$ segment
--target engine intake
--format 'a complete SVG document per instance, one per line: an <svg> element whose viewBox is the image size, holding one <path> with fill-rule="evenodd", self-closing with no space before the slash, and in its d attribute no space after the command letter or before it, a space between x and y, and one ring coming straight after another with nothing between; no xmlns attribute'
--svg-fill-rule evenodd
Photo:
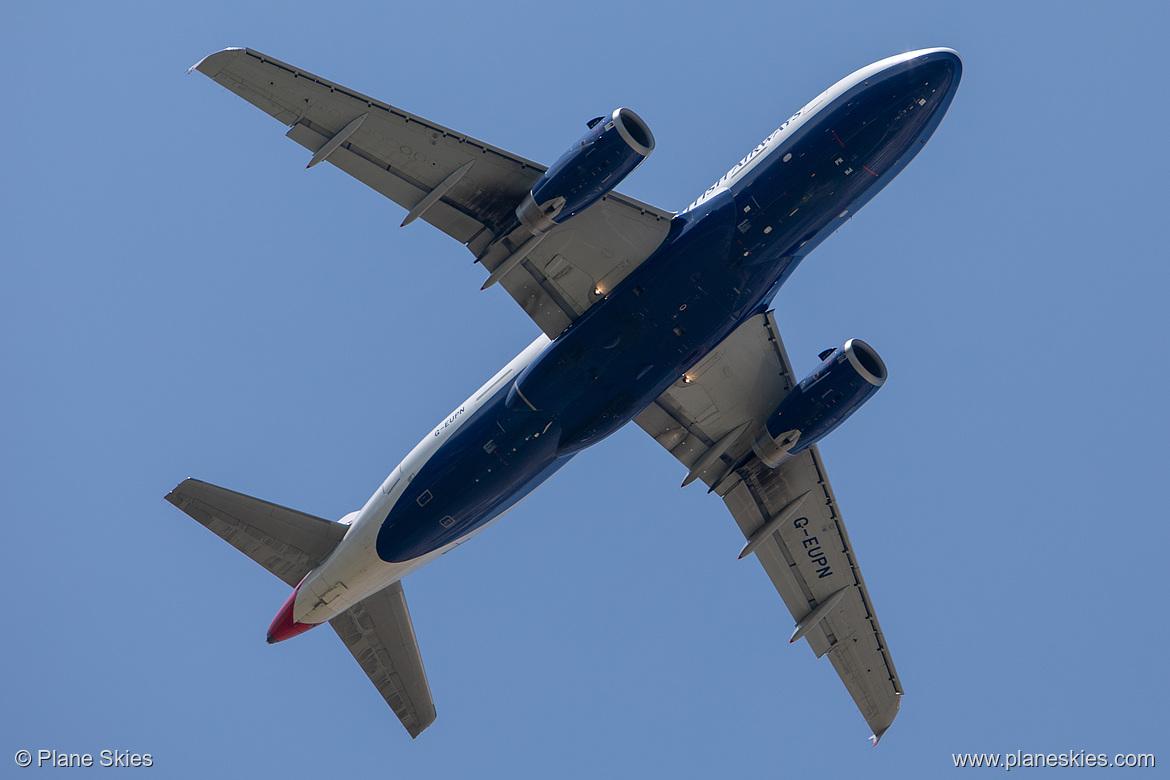
<svg viewBox="0 0 1170 780"><path fill-rule="evenodd" d="M793 455L810 447L834 430L874 394L887 378L886 366L872 347L858 339L851 339L828 355L819 366L787 395L753 440L752 449L764 464L774 468Z"/></svg>
<svg viewBox="0 0 1170 780"><path fill-rule="evenodd" d="M626 108L618 108L608 117L603 117L590 123L590 130L546 171L516 209L516 217L535 234L540 234L565 221L599 200L612 190L654 150L654 137L645 122L634 112Z"/></svg>

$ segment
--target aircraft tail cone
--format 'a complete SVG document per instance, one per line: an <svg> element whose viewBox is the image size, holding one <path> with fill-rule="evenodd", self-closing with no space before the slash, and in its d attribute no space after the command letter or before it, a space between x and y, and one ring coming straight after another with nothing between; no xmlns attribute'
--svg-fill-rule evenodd
<svg viewBox="0 0 1170 780"><path fill-rule="evenodd" d="M293 616L294 608L299 587L294 589L272 621L268 629L266 640L268 644L274 644L296 636L314 627L319 624L301 623L296 621Z"/></svg>

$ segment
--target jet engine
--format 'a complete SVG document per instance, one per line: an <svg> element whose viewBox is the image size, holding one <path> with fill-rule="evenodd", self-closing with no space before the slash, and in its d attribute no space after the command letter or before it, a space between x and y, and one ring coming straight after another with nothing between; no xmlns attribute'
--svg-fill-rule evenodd
<svg viewBox="0 0 1170 780"><path fill-rule="evenodd" d="M791 456L812 446L834 430L875 393L887 378L886 366L871 346L858 339L851 339L842 346L822 356L823 362L787 395L753 440L752 448L761 461L774 468Z"/></svg>
<svg viewBox="0 0 1170 780"><path fill-rule="evenodd" d="M654 137L645 122L629 108L618 108L608 117L599 117L589 122L589 131L546 171L516 209L516 217L535 234L540 234L565 221L602 198L616 186L654 150Z"/></svg>

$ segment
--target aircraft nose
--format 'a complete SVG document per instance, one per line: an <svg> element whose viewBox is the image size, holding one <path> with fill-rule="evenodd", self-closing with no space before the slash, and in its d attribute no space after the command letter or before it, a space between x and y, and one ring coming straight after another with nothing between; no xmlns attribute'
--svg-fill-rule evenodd
<svg viewBox="0 0 1170 780"><path fill-rule="evenodd" d="M962 67L962 62L957 52L952 49L939 47L911 53L914 58L910 60L911 72L916 76L922 76L927 80L942 85L949 90L953 90L961 77Z"/></svg>
<svg viewBox="0 0 1170 780"><path fill-rule="evenodd" d="M955 50L942 47L912 51L890 59L885 82L898 93L920 94L924 102L920 104L932 115L939 109L945 112L956 92L962 71L962 61Z"/></svg>

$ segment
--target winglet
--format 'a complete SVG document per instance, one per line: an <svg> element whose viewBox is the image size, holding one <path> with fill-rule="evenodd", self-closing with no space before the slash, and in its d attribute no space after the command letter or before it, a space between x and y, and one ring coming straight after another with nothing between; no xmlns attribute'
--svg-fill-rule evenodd
<svg viewBox="0 0 1170 780"><path fill-rule="evenodd" d="M886 724L885 728L881 729L881 731L875 731L869 738L873 747L876 747L878 743L882 738L888 729L890 724Z"/></svg>
<svg viewBox="0 0 1170 780"><path fill-rule="evenodd" d="M196 70L199 70L212 78L219 72L219 67L213 73L202 69L203 65L214 58L232 52L240 52L246 50L241 47L229 47L219 51L208 55L189 68L186 72L189 74Z"/></svg>

